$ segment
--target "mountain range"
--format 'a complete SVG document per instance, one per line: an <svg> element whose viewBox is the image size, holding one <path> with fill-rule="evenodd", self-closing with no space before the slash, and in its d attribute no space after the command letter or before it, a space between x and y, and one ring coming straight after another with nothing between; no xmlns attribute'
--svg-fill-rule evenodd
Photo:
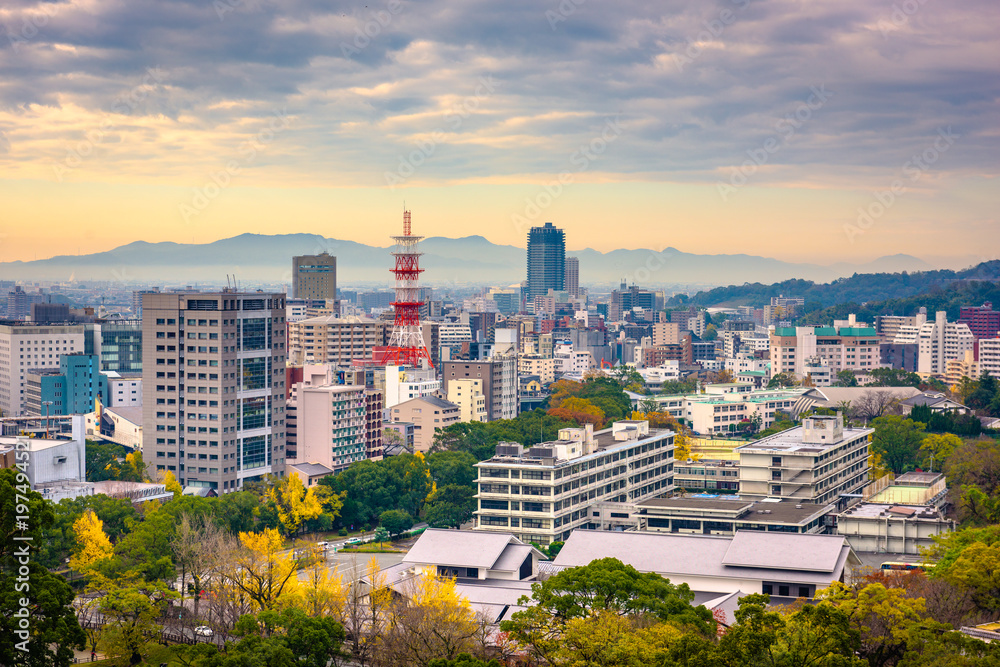
<svg viewBox="0 0 1000 667"><path fill-rule="evenodd" d="M390 286L391 249L308 234L257 235L249 233L205 244L136 241L108 251L85 255L64 255L36 261L0 263L0 279L56 281L72 280L174 285L200 283L225 284L227 275L234 275L243 284L290 283L292 256L325 252L337 257L339 284L380 283ZM612 285L624 279L642 285L725 285L752 282L774 283L794 277L823 283L856 273L922 271L935 268L917 257L901 254L883 257L864 264L839 263L826 266L809 263L793 263L765 257L742 254L697 255L668 247L660 252L648 249L619 249L604 253L588 248L566 253L579 258L581 284ZM427 284L487 284L504 285L520 283L525 277L525 249L492 243L480 235L460 238L430 237L421 242L423 279Z"/></svg>

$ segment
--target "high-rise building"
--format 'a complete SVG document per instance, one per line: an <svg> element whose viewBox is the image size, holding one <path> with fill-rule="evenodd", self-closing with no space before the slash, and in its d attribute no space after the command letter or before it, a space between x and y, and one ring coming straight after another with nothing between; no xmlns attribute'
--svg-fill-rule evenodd
<svg viewBox="0 0 1000 667"><path fill-rule="evenodd" d="M86 352L86 325L38 325L9 323L0 325L0 412L5 416L20 416L24 412L27 372L36 369L59 369L61 355Z"/></svg>
<svg viewBox="0 0 1000 667"><path fill-rule="evenodd" d="M958 323L963 323L967 325L976 340L983 338L995 338L1000 332L1000 312L993 309L992 303L987 302L981 306L975 307L961 307Z"/></svg>
<svg viewBox="0 0 1000 667"><path fill-rule="evenodd" d="M535 297L548 295L549 290L564 291L566 272L565 243L565 232L548 222L542 227L532 227L529 233L527 243L527 285L523 296L529 308L533 308Z"/></svg>
<svg viewBox="0 0 1000 667"><path fill-rule="evenodd" d="M220 493L238 490L246 482L269 474L283 476L285 460L285 296L281 293L223 291L219 292L146 294L143 298L143 452L150 470L173 472L182 486L211 488Z"/></svg>
<svg viewBox="0 0 1000 667"><path fill-rule="evenodd" d="M292 265L292 286L293 298L300 299L321 299L336 300L337 296L336 269L336 257L324 252L318 255L293 256Z"/></svg>
<svg viewBox="0 0 1000 667"><path fill-rule="evenodd" d="M144 294L153 293L160 293L160 287L153 287L143 290L136 290L132 292L132 313L135 318L141 318L142 310L142 300Z"/></svg>
<svg viewBox="0 0 1000 667"><path fill-rule="evenodd" d="M30 316L32 304L43 303L46 297L39 292L25 292L20 286L16 286L7 295L7 318L17 320L25 320Z"/></svg>
<svg viewBox="0 0 1000 667"><path fill-rule="evenodd" d="M579 259L576 257L565 257L565 269L564 290L574 297L578 297L580 292L579 285Z"/></svg>
<svg viewBox="0 0 1000 667"><path fill-rule="evenodd" d="M925 322L921 325L917 334L918 353L917 372L944 376L948 360L962 358L965 352L974 349L975 339L967 324L955 322L949 324L946 311L938 311L934 320Z"/></svg>

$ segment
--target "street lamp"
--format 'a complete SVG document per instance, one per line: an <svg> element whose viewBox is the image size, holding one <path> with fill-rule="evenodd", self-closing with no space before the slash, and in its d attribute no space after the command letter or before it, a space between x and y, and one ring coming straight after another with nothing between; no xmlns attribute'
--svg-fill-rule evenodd
<svg viewBox="0 0 1000 667"><path fill-rule="evenodd" d="M49 408L53 405L53 401L43 401L42 404L45 408L45 439L49 439Z"/></svg>

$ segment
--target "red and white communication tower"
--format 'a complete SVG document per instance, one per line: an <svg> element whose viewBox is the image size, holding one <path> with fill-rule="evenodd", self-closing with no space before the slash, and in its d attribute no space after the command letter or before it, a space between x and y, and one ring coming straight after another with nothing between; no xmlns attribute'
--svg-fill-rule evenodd
<svg viewBox="0 0 1000 667"><path fill-rule="evenodd" d="M379 350L376 358L380 365L394 365L420 367L423 358L433 367L428 351L424 342L420 322L419 310L423 303L420 299L419 288L419 279L420 273L418 243L424 237L411 235L411 212L404 209L403 220L403 235L392 237L396 245L392 254L395 259L395 266L392 270L395 276L395 300L392 304L395 312L394 324L388 347Z"/></svg>

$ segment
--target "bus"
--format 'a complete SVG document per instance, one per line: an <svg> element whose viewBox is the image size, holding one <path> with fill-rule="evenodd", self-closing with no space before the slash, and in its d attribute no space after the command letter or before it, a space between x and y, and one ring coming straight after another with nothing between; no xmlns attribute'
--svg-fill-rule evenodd
<svg viewBox="0 0 1000 667"><path fill-rule="evenodd" d="M923 565L916 563L893 561L882 562L881 569L883 571L923 571Z"/></svg>

